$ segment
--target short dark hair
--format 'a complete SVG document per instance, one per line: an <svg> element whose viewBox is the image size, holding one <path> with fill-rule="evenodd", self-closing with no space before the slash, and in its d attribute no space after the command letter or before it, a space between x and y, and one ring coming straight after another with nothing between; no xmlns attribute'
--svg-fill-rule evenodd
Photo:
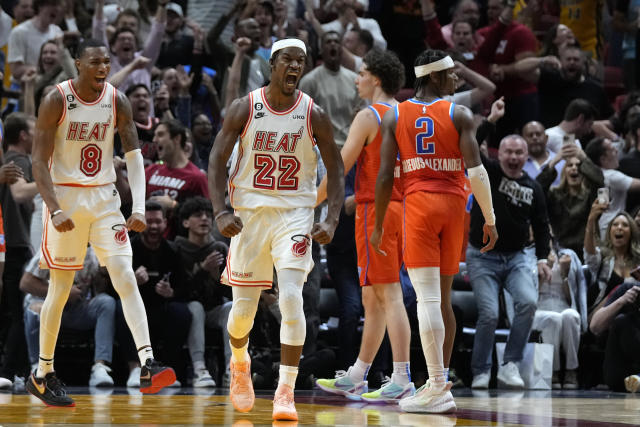
<svg viewBox="0 0 640 427"><path fill-rule="evenodd" d="M28 131L29 127L29 121L36 120L32 117L22 112L13 112L7 116L4 122L4 137L7 146L19 143L20 133L23 131Z"/></svg>
<svg viewBox="0 0 640 427"><path fill-rule="evenodd" d="M58 6L60 2L58 1L60 0L33 0L32 7L34 11L35 15L36 14L38 13L40 8L46 6Z"/></svg>
<svg viewBox="0 0 640 427"><path fill-rule="evenodd" d="M124 94L128 97L135 91L140 88L144 88L148 93L150 96L151 94L151 92L147 85L142 83L140 83L129 87Z"/></svg>
<svg viewBox="0 0 640 427"><path fill-rule="evenodd" d="M136 42L136 46L139 44L137 34L132 30L128 28L121 28L117 30L116 30L111 39L110 44L112 46L114 45L119 35L123 33L127 33L127 32L132 34Z"/></svg>
<svg viewBox="0 0 640 427"><path fill-rule="evenodd" d="M126 16L134 17L137 20L139 24L141 20L140 14L135 10L129 8L124 10L118 14L115 20L116 25L117 23L121 17Z"/></svg>
<svg viewBox="0 0 640 427"><path fill-rule="evenodd" d="M451 30L452 32L455 31L455 27L458 25L463 23L469 25L471 28L472 34L473 32L473 26L469 20L463 19L456 19L452 22L451 26Z"/></svg>
<svg viewBox="0 0 640 427"><path fill-rule="evenodd" d="M597 115L597 111L595 107L589 102L584 99L578 98L571 101L568 105L565 110L564 119L566 121L571 121L576 119L582 114L584 118L586 120L594 119Z"/></svg>
<svg viewBox="0 0 640 427"><path fill-rule="evenodd" d="M179 215L180 221L183 221L189 218L194 214L200 212L204 212L209 213L212 217L213 213L212 205L210 200L201 196L195 196L187 199L183 202L180 208Z"/></svg>
<svg viewBox="0 0 640 427"><path fill-rule="evenodd" d="M370 31L369 31L365 29L360 29L356 30L355 29L351 30L357 33L359 41L366 46L366 50L368 51L372 49L374 45L374 40L373 36Z"/></svg>
<svg viewBox="0 0 640 427"><path fill-rule="evenodd" d="M83 39L79 44L76 50L76 59L80 59L86 50L86 49L91 48L102 47L106 47L106 46L102 41L94 39Z"/></svg>
<svg viewBox="0 0 640 427"><path fill-rule="evenodd" d="M600 157L605 154L606 150L604 146L605 137L596 137L587 144L585 149L585 153L594 164L600 166Z"/></svg>
<svg viewBox="0 0 640 427"><path fill-rule="evenodd" d="M394 52L388 50L384 51L377 49L372 49L363 57L363 61L366 65L368 71L380 80L382 89L385 93L393 96L403 87L405 78L404 66Z"/></svg>
<svg viewBox="0 0 640 427"><path fill-rule="evenodd" d="M330 35L334 34L337 35L340 41L340 43L342 43L342 39L341 34L334 30L328 30L330 31L326 31L321 37L321 43L324 44L325 39Z"/></svg>
<svg viewBox="0 0 640 427"><path fill-rule="evenodd" d="M147 200L145 203L145 209L147 212L152 211L161 211L163 216L164 218L165 216L165 211L162 205L159 203L155 201L151 200Z"/></svg>
<svg viewBox="0 0 640 427"><path fill-rule="evenodd" d="M427 49L418 55L418 56L414 62L414 66L426 65L437 61L442 59L446 57L448 54L441 50ZM414 88L417 93L422 87L427 85L430 80L430 75L426 75L418 78L417 77L414 83Z"/></svg>
<svg viewBox="0 0 640 427"><path fill-rule="evenodd" d="M180 141L180 145L183 150L186 146L187 137L186 128L179 120L175 119L162 119L158 124L158 126L163 125L167 128L171 137L172 138L179 135L181 140Z"/></svg>

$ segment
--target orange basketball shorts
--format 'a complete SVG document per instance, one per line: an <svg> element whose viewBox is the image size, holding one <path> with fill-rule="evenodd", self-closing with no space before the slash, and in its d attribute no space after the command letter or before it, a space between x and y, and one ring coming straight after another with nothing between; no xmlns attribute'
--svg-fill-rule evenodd
<svg viewBox="0 0 640 427"><path fill-rule="evenodd" d="M369 239L375 227L375 203L362 203L356 205L355 234L358 261L358 269L360 285L365 286L376 284L383 284L400 282L399 273L402 262L402 201L391 201L388 206L383 224L383 235L380 247L385 252L386 256L378 254L370 244Z"/></svg>
<svg viewBox="0 0 640 427"><path fill-rule="evenodd" d="M403 256L406 268L433 267L440 267L440 273L444 275L452 275L458 272L460 258L464 237L465 199L457 195L442 193L432 193L420 191L406 195L404 203L403 238L405 243Z"/></svg>

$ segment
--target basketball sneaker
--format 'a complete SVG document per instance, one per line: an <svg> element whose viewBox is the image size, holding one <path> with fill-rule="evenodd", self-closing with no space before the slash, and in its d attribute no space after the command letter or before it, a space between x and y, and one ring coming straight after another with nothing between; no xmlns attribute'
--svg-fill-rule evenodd
<svg viewBox="0 0 640 427"><path fill-rule="evenodd" d="M413 382L410 382L404 386L399 385L393 382L393 373L392 378L386 377L380 389L370 392L361 394L362 399L371 403L394 403L406 397L413 396L416 392L415 387Z"/></svg>
<svg viewBox="0 0 640 427"><path fill-rule="evenodd" d="M321 389L329 393L345 396L348 398L355 400L361 400L361 395L368 392L368 382L366 381L355 383L350 378L349 373L352 368L350 367L348 371L341 370L337 371L334 379L320 379L316 380L316 385Z"/></svg>
<svg viewBox="0 0 640 427"><path fill-rule="evenodd" d="M153 359L147 359L145 363L141 368L140 373L140 392L147 394L154 394L158 392L163 388L173 384L176 380L176 376L173 369L162 365Z"/></svg>
<svg viewBox="0 0 640 427"><path fill-rule="evenodd" d="M626 377L624 381L626 390L631 393L634 393L640 390L640 374L636 374L638 375L631 375L627 377Z"/></svg>
<svg viewBox="0 0 640 427"><path fill-rule="evenodd" d="M435 384L428 380L425 384L416 391L415 395L403 399L399 401L399 405L402 410L406 412L435 413L447 413L456 411L456 406L450 390L453 383L449 382L440 385Z"/></svg>
<svg viewBox="0 0 640 427"><path fill-rule="evenodd" d="M230 386L230 399L235 409L240 412L248 412L254 407L255 397L251 376L251 361L234 363L231 359L230 364L231 381Z"/></svg>
<svg viewBox="0 0 640 427"><path fill-rule="evenodd" d="M294 391L289 385L283 384L279 384L275 393L273 403L273 411L272 416L273 420L279 420L298 421L298 417L294 400Z"/></svg>
<svg viewBox="0 0 640 427"><path fill-rule="evenodd" d="M39 378L35 376L35 371L30 376L26 384L26 390L31 394L43 401L47 406L60 407L75 407L75 402L67 394L63 383L56 377L55 372L50 372L46 374L44 378Z"/></svg>

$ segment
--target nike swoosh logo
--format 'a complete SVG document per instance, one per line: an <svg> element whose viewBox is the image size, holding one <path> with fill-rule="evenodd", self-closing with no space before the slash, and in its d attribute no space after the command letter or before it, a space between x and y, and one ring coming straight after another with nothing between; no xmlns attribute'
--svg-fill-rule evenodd
<svg viewBox="0 0 640 427"><path fill-rule="evenodd" d="M45 389L44 384L38 384L38 382L33 377L32 381L36 388L40 394L44 394L45 393Z"/></svg>
<svg viewBox="0 0 640 427"><path fill-rule="evenodd" d="M151 378L151 376L149 372L146 372L148 373L144 376L141 375L140 379L143 380L150 380Z"/></svg>

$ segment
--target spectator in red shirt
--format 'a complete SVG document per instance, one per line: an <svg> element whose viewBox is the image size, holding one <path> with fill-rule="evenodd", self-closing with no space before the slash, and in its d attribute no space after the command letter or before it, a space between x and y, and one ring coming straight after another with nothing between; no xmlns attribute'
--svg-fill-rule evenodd
<svg viewBox="0 0 640 427"><path fill-rule="evenodd" d="M175 208L177 204L192 196L198 196L208 197L208 187L206 175L195 165L189 160L185 152L186 142L186 128L176 119L162 120L155 130L154 142L157 146L158 156L162 162L150 165L145 170L147 185L147 196L151 199L170 209Z"/></svg>
<svg viewBox="0 0 640 427"><path fill-rule="evenodd" d="M496 97L504 96L505 105L505 116L497 124L496 135L497 141L509 134L516 133L529 121L537 119L538 115L538 102L536 85L521 78L515 71L515 62L528 57L535 56L537 49L537 40L529 28L513 20L513 8L516 1L510 1L503 9L497 22L490 27L483 43L478 50L478 56L485 59L491 64L489 77L497 84Z"/></svg>

